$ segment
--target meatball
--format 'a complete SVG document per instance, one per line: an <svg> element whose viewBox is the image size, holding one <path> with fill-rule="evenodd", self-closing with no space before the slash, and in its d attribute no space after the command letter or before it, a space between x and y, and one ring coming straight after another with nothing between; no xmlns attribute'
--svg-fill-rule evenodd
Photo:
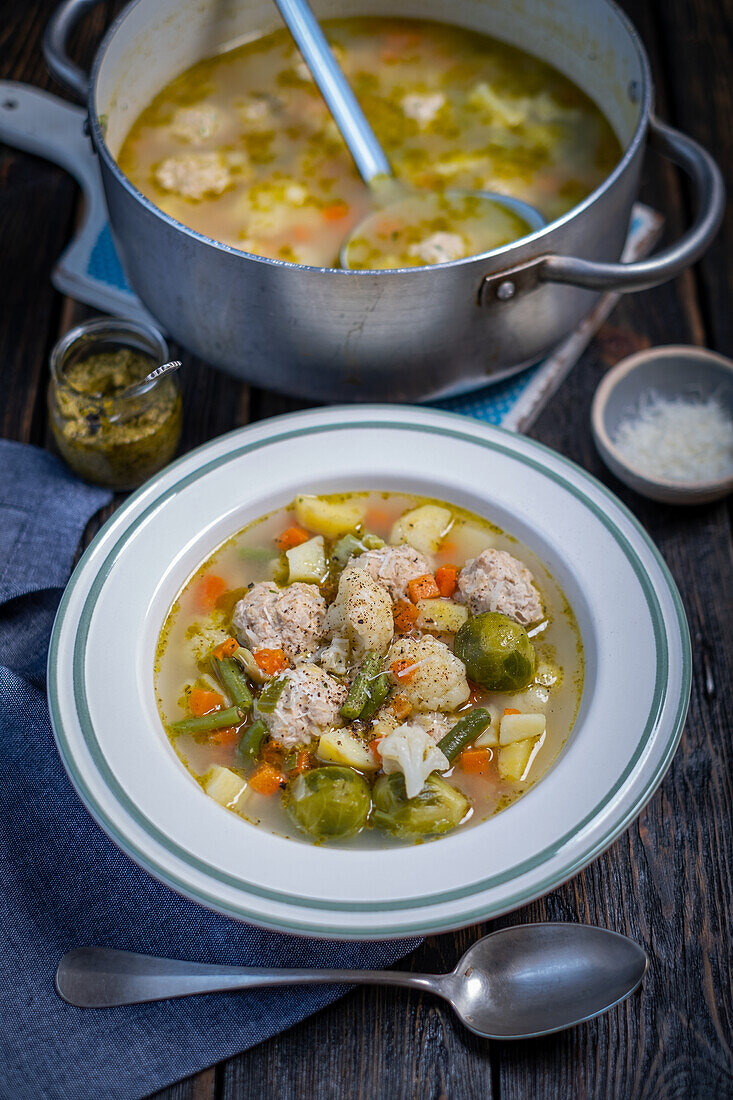
<svg viewBox="0 0 733 1100"><path fill-rule="evenodd" d="M409 255L422 260L427 264L435 264L449 262L464 256L467 250L467 243L464 237L459 234L451 232L438 231L426 238L409 246L408 251Z"/></svg>
<svg viewBox="0 0 733 1100"><path fill-rule="evenodd" d="M373 650L381 656L385 654L393 637L394 625L391 601L385 588L374 580L368 572L357 569L347 569L341 575L336 598L328 610L325 622L326 631L332 636L346 637L350 641L354 656L359 657L369 650Z"/></svg>
<svg viewBox="0 0 733 1100"><path fill-rule="evenodd" d="M474 615L489 611L502 613L522 625L527 625L541 620L543 616L542 601L531 573L521 562L504 550L487 549L474 559L467 562L458 576L459 599L468 605Z"/></svg>
<svg viewBox="0 0 733 1100"><path fill-rule="evenodd" d="M259 649L282 649L291 660L302 654L312 653L317 647L323 635L327 604L315 585L297 582L283 589L278 588L273 582L259 582L234 607L232 623L242 644L255 651Z"/></svg>
<svg viewBox="0 0 733 1100"><path fill-rule="evenodd" d="M455 723L455 719L449 717L445 714L435 711L416 714L411 720L412 724L417 724L426 732L433 741L437 743L445 736Z"/></svg>
<svg viewBox="0 0 733 1100"><path fill-rule="evenodd" d="M423 129L432 123L445 104L446 98L442 92L425 93L407 93L401 100L402 110L406 117L413 119L417 122L419 127Z"/></svg>
<svg viewBox="0 0 733 1100"><path fill-rule="evenodd" d="M356 557L352 557L347 564L347 570L354 569L364 571L374 580L378 582L388 590L393 600L406 598L408 582L431 571L431 567L425 556L406 543L398 546L387 546L368 551Z"/></svg>
<svg viewBox="0 0 733 1100"><path fill-rule="evenodd" d="M408 661L416 666L412 676L400 682L400 693L406 697L416 711L423 712L436 711L451 712L468 700L470 692L463 663L454 655L446 644L428 634L419 638L405 637L397 640L391 647L387 657L387 664L391 665L396 661Z"/></svg>
<svg viewBox="0 0 733 1100"><path fill-rule="evenodd" d="M156 182L165 190L176 193L184 197L197 200L208 194L213 195L221 194L231 184L231 174L221 155L215 152L190 153L168 157L161 162L155 171Z"/></svg>
<svg viewBox="0 0 733 1100"><path fill-rule="evenodd" d="M309 743L331 728L343 725L340 710L346 700L347 688L319 667L310 663L304 663L282 675L287 681L273 712L260 715L265 722L272 737L287 747Z"/></svg>
<svg viewBox="0 0 733 1100"><path fill-rule="evenodd" d="M171 126L172 133L180 139L194 143L200 142L214 136L221 128L224 120L221 111L213 105L200 104L196 106L178 108L174 114Z"/></svg>

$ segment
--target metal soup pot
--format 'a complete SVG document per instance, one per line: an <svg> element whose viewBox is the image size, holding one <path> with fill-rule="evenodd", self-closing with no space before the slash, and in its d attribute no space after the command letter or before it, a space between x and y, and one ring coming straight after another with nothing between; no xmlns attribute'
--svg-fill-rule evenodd
<svg viewBox="0 0 733 1100"><path fill-rule="evenodd" d="M627 291L649 288L675 276L702 254L717 230L723 212L724 188L715 162L696 142L654 118L652 81L644 48L632 25L610 0L321 0L313 3L319 18L363 14L431 18L490 34L553 64L599 104L621 141L623 158L602 185L569 213L532 235L492 252L434 267L372 272L309 267L247 254L206 237L171 218L138 191L114 160L132 123L157 92L175 75L228 43L268 33L282 25L272 0L133 0L111 26L99 48L89 78L68 58L65 45L74 23L95 0L66 0L54 15L46 34L45 51L52 73L88 102L90 133L99 158L112 229L131 284L149 310L178 342L209 362L255 384L317 400L409 400L465 390L512 373L542 357L578 324L602 290ZM676 242L642 263L619 264L647 143L682 166L693 182L697 212L693 226Z"/></svg>

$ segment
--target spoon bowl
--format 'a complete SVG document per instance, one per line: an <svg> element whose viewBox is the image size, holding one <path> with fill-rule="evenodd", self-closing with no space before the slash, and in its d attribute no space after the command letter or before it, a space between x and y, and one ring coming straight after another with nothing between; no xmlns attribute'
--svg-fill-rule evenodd
<svg viewBox="0 0 733 1100"><path fill-rule="evenodd" d="M479 940L464 955L451 974L429 975L400 971L275 969L222 966L166 959L103 948L82 948L70 951L60 961L56 975L56 990L65 1001L82 1008L109 1007L207 993L296 985L336 983L403 986L431 992L447 1001L467 1028L482 1037L505 1039L529 1038L562 1030L597 1016L629 996L639 986L648 965L644 949L626 937L594 926L557 923L525 925L502 929Z"/></svg>
<svg viewBox="0 0 733 1100"><path fill-rule="evenodd" d="M507 928L482 938L467 951L447 979L450 989L449 1000L456 1013L468 1029L481 1036L505 1039L530 1038L559 1031L590 1019L606 1011L630 995L641 983L648 965L646 954L641 947L626 937L598 927L558 923L538 923Z"/></svg>

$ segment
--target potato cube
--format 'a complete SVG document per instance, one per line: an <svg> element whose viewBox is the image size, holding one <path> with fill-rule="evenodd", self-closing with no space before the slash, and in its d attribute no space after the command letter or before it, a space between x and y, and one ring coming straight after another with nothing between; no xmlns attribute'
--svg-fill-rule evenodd
<svg viewBox="0 0 733 1100"><path fill-rule="evenodd" d="M544 714L536 714L524 713L522 714L506 714L500 719L499 736L499 743L504 746L530 738L534 739L543 735L546 728L546 719Z"/></svg>
<svg viewBox="0 0 733 1100"><path fill-rule="evenodd" d="M232 810L238 810L241 806L248 793L248 785L245 779L230 769L215 764L204 778L203 783L206 793L223 806Z"/></svg>
<svg viewBox="0 0 733 1100"><path fill-rule="evenodd" d="M346 729L333 729L322 735L319 741L317 752L318 758L326 762L340 764L354 768L361 771L377 771L380 765L376 757L366 746L362 740Z"/></svg>
<svg viewBox="0 0 733 1100"><path fill-rule="evenodd" d="M296 498L295 507L296 516L300 524L307 529L330 538L336 538L354 529L362 522L366 509L366 500L352 499L340 502L329 501L313 495L304 495Z"/></svg>
<svg viewBox="0 0 733 1100"><path fill-rule="evenodd" d="M511 782L518 782L526 778L536 742L531 739L514 742L499 749L498 758L498 768L501 778Z"/></svg>
<svg viewBox="0 0 733 1100"><path fill-rule="evenodd" d="M286 551L289 570L289 583L298 582L320 583L326 578L328 570L325 553L324 540L321 534L307 541Z"/></svg>
<svg viewBox="0 0 733 1100"><path fill-rule="evenodd" d="M430 554L438 550L440 545L452 524L452 514L448 509L435 505L427 504L407 512L394 523L389 540L394 544L407 543L424 554Z"/></svg>
<svg viewBox="0 0 733 1100"><path fill-rule="evenodd" d="M417 627L421 629L443 633L456 633L469 617L469 612L467 607L447 599L435 598L419 599L417 605L418 612Z"/></svg>

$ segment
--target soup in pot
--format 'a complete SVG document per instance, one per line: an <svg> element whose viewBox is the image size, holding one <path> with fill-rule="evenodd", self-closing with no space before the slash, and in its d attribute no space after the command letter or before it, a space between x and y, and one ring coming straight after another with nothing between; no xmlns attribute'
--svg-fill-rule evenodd
<svg viewBox="0 0 733 1100"><path fill-rule="evenodd" d="M367 492L303 497L249 525L216 550L186 584L168 613L157 648L155 680L160 716L178 757L210 797L246 820L280 835L323 843L374 847L432 839L485 820L516 800L543 775L567 739L577 713L583 682L582 648L575 616L554 579L531 550L483 518L450 504L397 493Z"/></svg>
<svg viewBox="0 0 733 1100"><path fill-rule="evenodd" d="M358 222L379 210L373 194L361 181L329 111L288 33L282 30L220 52L186 70L164 88L134 123L119 153L119 165L139 190L172 217L204 235L250 253L314 266L338 266L340 247ZM527 201L550 221L570 210L604 180L620 157L620 144L599 108L567 78L543 61L477 32L435 22L369 17L325 21L324 30L399 179L407 186L437 192L449 189L489 190ZM366 239L357 241L348 266L389 268L442 263L506 244L526 232L526 223L498 206L480 232L470 218L437 211L414 227L379 221Z"/></svg>

